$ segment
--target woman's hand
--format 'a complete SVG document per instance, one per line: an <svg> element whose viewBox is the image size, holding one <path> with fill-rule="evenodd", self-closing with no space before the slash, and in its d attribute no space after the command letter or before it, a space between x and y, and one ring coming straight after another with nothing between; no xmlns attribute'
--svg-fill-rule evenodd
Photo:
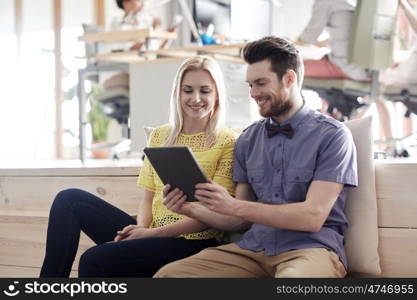
<svg viewBox="0 0 417 300"><path fill-rule="evenodd" d="M158 229L156 228L146 228L142 226L138 225L129 225L125 227L120 231L118 231L114 241L121 241L137 239L141 238L154 237L158 236Z"/></svg>
<svg viewBox="0 0 417 300"><path fill-rule="evenodd" d="M152 28L155 29L159 26L160 26L162 22L161 21L159 18L154 18L152 24Z"/></svg>
<svg viewBox="0 0 417 300"><path fill-rule="evenodd" d="M163 203L167 208L173 212L180 214L186 215L188 211L187 208L189 208L190 203L186 201L187 197L182 191L177 188L171 191L170 192L171 187L168 183L166 186L165 184L163 191L162 190L163 196Z"/></svg>
<svg viewBox="0 0 417 300"><path fill-rule="evenodd" d="M238 200L232 197L226 189L210 180L209 183L201 183L196 185L195 198L200 202L206 207L211 210L221 214L230 215L235 215L236 210L237 208Z"/></svg>

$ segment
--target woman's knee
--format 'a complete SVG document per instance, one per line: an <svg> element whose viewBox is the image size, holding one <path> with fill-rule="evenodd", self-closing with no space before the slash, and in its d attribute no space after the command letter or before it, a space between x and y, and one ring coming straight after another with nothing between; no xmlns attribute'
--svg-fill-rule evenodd
<svg viewBox="0 0 417 300"><path fill-rule="evenodd" d="M80 189L73 188L69 188L61 191L56 195L52 205L54 206L58 206L63 204L66 205L72 205L77 201L81 200L85 200L86 196L88 193L87 192Z"/></svg>
<svg viewBox="0 0 417 300"><path fill-rule="evenodd" d="M78 197L80 193L84 192L84 191L79 189L73 188L68 188L70 189L65 189L60 191L55 197L55 201L67 201Z"/></svg>

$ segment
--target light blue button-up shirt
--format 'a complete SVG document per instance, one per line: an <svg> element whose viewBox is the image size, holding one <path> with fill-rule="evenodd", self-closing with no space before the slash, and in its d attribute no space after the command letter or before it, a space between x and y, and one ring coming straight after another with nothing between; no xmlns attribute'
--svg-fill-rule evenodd
<svg viewBox="0 0 417 300"><path fill-rule="evenodd" d="M327 181L341 183L345 185L321 230L315 233L281 229L257 224L253 224L238 242L240 247L255 251L260 251L264 250L266 255L275 255L286 251L307 248L327 248L337 253L346 268L347 262L344 246L344 234L348 224L344 212L347 186L357 186L357 172L356 149L350 132L344 124L310 109L304 105L295 115L281 125L290 123L294 130L294 136L290 139L281 133L270 138L266 136L265 122L275 122L270 118L265 118L258 121L247 128L239 138L236 144L233 171L233 178L234 182L250 183L257 197L259 202L277 205L305 201L308 188L313 180Z"/></svg>

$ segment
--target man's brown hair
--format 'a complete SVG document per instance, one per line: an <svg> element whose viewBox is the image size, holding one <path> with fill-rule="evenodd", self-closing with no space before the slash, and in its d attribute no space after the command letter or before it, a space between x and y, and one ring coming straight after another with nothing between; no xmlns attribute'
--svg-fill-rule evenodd
<svg viewBox="0 0 417 300"><path fill-rule="evenodd" d="M281 81L284 75L289 68L297 74L298 80L298 84L301 88L304 72L304 68L301 56L300 56L299 52L292 43L285 39L273 36L268 36L249 43L243 48L243 56L245 61L249 64L251 64L262 61L266 59L270 61L271 65L272 71L276 73L277 77Z"/></svg>

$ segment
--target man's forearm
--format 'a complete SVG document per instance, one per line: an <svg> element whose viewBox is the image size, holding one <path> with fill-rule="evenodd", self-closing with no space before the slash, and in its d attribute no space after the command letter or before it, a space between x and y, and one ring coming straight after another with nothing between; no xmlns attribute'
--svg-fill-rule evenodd
<svg viewBox="0 0 417 300"><path fill-rule="evenodd" d="M236 205L235 216L253 223L261 224L267 226L290 230L313 232L320 230L323 223L323 217L320 211L311 207L304 202L285 204L269 204L237 200Z"/></svg>
<svg viewBox="0 0 417 300"><path fill-rule="evenodd" d="M197 220L206 224L210 227L230 232L241 232L249 228L251 223L239 217L220 214L212 211L203 206L199 204L193 203L187 213L189 217Z"/></svg>

